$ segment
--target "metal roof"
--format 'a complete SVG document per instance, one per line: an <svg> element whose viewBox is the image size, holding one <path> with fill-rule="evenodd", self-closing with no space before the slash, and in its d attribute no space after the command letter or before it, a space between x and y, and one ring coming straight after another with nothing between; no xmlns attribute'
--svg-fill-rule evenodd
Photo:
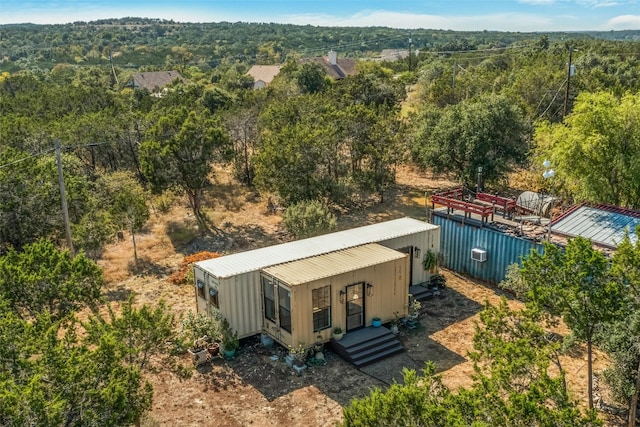
<svg viewBox="0 0 640 427"><path fill-rule="evenodd" d="M555 233L561 234L572 237L581 236L589 239L594 243L611 248L616 248L623 239L628 231L631 242L635 244L637 237L634 232L636 227L640 224L640 213L607 206L581 206L553 222L551 230Z"/></svg>
<svg viewBox="0 0 640 427"><path fill-rule="evenodd" d="M301 260L289 262L264 269L266 273L283 281L289 285L298 285L325 278L365 268L406 257L407 255L386 247L372 243L365 245L329 253Z"/></svg>
<svg viewBox="0 0 640 427"><path fill-rule="evenodd" d="M436 230L438 226L414 219L405 217L398 219L346 230L300 240L285 243L197 262L196 265L205 271L218 278L227 278L236 275L262 269L287 262L294 261L370 243L374 243L431 230Z"/></svg>

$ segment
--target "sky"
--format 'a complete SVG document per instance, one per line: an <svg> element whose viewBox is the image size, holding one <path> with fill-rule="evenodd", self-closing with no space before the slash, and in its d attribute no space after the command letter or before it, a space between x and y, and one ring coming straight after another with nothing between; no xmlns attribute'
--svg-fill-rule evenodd
<svg viewBox="0 0 640 427"><path fill-rule="evenodd" d="M112 18L135 17L169 19L179 22L241 22L287 23L301 25L336 26L381 26L406 29L438 29L464 31L486 30L531 32L546 31L622 30L627 29L640 30L640 0L406 0L402 1L376 0L195 0L188 1L144 0L0 0L0 24L19 23L56 24Z"/></svg>

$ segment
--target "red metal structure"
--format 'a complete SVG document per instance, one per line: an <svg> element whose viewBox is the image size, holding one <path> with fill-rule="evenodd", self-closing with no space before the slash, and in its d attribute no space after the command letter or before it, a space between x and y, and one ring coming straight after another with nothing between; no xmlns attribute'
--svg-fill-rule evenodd
<svg viewBox="0 0 640 427"><path fill-rule="evenodd" d="M462 200L464 192L462 188L432 195L432 209L435 208L435 204L438 204L447 207L447 214L452 213L456 210L461 210L464 214L464 218L471 218L472 213L481 217L481 224L487 223L490 215L493 222L494 206L482 205Z"/></svg>

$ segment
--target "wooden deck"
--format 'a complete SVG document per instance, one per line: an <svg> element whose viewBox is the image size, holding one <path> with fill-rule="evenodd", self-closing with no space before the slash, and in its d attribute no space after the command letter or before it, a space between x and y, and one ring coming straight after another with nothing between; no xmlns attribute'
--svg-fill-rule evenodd
<svg viewBox="0 0 640 427"><path fill-rule="evenodd" d="M369 327L346 333L340 341L332 340L330 342L331 349L343 358L359 368L404 351L405 349L395 335L383 325L382 327Z"/></svg>

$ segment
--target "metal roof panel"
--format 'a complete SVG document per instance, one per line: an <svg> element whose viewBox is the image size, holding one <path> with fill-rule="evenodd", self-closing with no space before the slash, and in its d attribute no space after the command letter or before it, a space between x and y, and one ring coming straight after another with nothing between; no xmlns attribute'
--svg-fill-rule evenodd
<svg viewBox="0 0 640 427"><path fill-rule="evenodd" d="M365 245L333 252L278 265L264 269L266 273L281 280L290 285L298 285L344 273L350 272L406 257L407 255L386 247L372 243Z"/></svg>
<svg viewBox="0 0 640 427"><path fill-rule="evenodd" d="M626 231L629 231L630 238L632 243L636 243L637 237L634 232L635 228L640 224L640 217L625 214L617 211L601 209L596 207L582 206L552 224L552 231L572 237L581 236L589 239L593 242L607 247L616 248L623 239Z"/></svg>
<svg viewBox="0 0 640 427"><path fill-rule="evenodd" d="M438 226L411 218L407 217L355 228L314 237L223 256L221 257L197 262L198 267L218 278L227 278L235 275L259 270L276 265L371 243L380 242L421 232L438 229Z"/></svg>

